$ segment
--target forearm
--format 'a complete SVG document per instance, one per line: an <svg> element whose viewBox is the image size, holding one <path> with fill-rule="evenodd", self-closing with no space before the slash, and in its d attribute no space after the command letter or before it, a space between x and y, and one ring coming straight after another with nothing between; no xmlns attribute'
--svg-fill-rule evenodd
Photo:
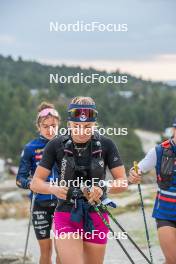
<svg viewBox="0 0 176 264"><path fill-rule="evenodd" d="M126 177L125 177L121 179L117 179L110 182L109 185L108 191L110 194L114 194L126 191L128 188L128 181Z"/></svg>
<svg viewBox="0 0 176 264"><path fill-rule="evenodd" d="M31 182L30 184L30 188L33 192L37 193L46 194L53 194L53 187L50 183L46 182L39 178L35 177L34 177Z"/></svg>
<svg viewBox="0 0 176 264"><path fill-rule="evenodd" d="M16 176L16 184L19 188L28 189L31 179L32 171L31 173L32 165L32 152L30 148L29 147L25 147L22 155L20 161L18 172Z"/></svg>
<svg viewBox="0 0 176 264"><path fill-rule="evenodd" d="M29 186L31 179L27 179L22 177L17 177L16 180L16 185L20 188L24 189L28 189L29 187Z"/></svg>
<svg viewBox="0 0 176 264"><path fill-rule="evenodd" d="M21 160L17 175L16 176L16 185L20 188L27 189L29 188L29 184L31 180L31 163L27 160Z"/></svg>
<svg viewBox="0 0 176 264"><path fill-rule="evenodd" d="M112 180L107 181L108 186L106 187L109 187L109 193L116 194L114 193L119 193L127 190L128 188L128 181L126 175L125 169L124 166L119 166L121 167L116 167L112 169L111 168L111 173L114 179Z"/></svg>

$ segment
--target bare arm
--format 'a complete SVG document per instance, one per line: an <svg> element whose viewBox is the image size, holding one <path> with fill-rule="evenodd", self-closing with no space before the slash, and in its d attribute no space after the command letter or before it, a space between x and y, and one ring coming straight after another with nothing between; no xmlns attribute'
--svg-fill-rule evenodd
<svg viewBox="0 0 176 264"><path fill-rule="evenodd" d="M39 166L38 166L36 170L30 185L30 189L34 192L37 193L48 194L52 194L51 189L52 191L50 184L46 182L46 180L49 175L51 171L43 167Z"/></svg>
<svg viewBox="0 0 176 264"><path fill-rule="evenodd" d="M51 171L41 166L38 166L36 170L33 178L30 185L30 189L34 192L37 193L48 194L52 194L57 196L58 198L63 199L65 200L66 198L67 193L68 189L67 187L62 187L54 185L50 185L52 184L46 182L47 177L48 177L51 172Z"/></svg>
<svg viewBox="0 0 176 264"><path fill-rule="evenodd" d="M114 179L114 181L113 181L108 184L110 188L109 191L109 193L117 193L122 192L126 190L127 190L128 186L128 181L126 175L125 169L123 165L121 166L119 166L114 168L110 170L112 175Z"/></svg>
<svg viewBox="0 0 176 264"><path fill-rule="evenodd" d="M107 182L108 192L112 193L116 193L125 191L127 189L128 185L125 169L122 161L118 150L116 146L111 139L107 139L107 143L106 148L107 148L106 155L107 166L109 169L112 175L114 180L112 180Z"/></svg>
<svg viewBox="0 0 176 264"><path fill-rule="evenodd" d="M116 193L122 192L128 189L128 183L126 175L124 166L123 165L114 168L110 170L112 175L114 179L107 182L107 186L109 190L109 193L115 194ZM94 186L88 196L85 195L88 200L89 200L89 203L91 203L95 201L99 203L100 202L100 198L103 194L103 192L101 188L97 186Z"/></svg>

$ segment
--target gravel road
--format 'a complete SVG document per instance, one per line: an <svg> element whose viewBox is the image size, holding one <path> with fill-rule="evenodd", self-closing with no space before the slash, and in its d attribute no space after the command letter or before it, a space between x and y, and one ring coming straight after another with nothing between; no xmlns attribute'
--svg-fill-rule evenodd
<svg viewBox="0 0 176 264"><path fill-rule="evenodd" d="M18 252L23 252L25 242L28 219L19 220L11 219L6 220L0 220L0 253L4 253L11 254ZM123 214L117 217L118 221L122 224L125 229L128 230L135 240L139 242L143 251L147 254L148 253L145 241L144 231L144 227L141 213L140 211L132 212ZM108 241L105 259L104 264L128 264L129 262L127 258L122 251L119 246L114 239ZM147 209L147 217L150 230L152 243L153 245L152 250L154 257L154 263L159 264L163 263L163 257L160 248L159 249L156 233L155 223L151 216L151 209ZM33 230L31 227L31 231L29 245L29 251L34 257L36 263L38 263L38 259L39 251L38 247ZM141 257L131 244L126 240L121 240L135 260L135 264L146 264L145 260ZM119 231L117 227L112 223L113 228L117 232Z"/></svg>

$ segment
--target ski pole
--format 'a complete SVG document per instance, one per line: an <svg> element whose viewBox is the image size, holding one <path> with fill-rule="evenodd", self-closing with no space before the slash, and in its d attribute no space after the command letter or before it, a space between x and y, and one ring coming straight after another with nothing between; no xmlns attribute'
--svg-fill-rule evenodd
<svg viewBox="0 0 176 264"><path fill-rule="evenodd" d="M126 233L127 236L130 241L139 252L145 259L149 264L153 264L152 263L148 258L139 247L131 237L116 219L111 213L108 209L106 205L104 205L100 204L100 205L102 208L103 209L106 211L112 220L122 231Z"/></svg>
<svg viewBox="0 0 176 264"><path fill-rule="evenodd" d="M114 231L111 227L110 225L104 217L100 210L99 209L95 202L90 204L92 205L94 209L97 213L105 225L111 232L115 238L117 243L118 243L121 248L130 261L130 263L135 264L135 263L125 248L119 239L115 236L115 232ZM86 189L89 194L91 189L92 188L83 187L82 190ZM100 201L99 201L100 203L102 202Z"/></svg>
<svg viewBox="0 0 176 264"><path fill-rule="evenodd" d="M151 250L151 246L149 234L147 223L146 216L145 212L143 199L141 187L140 182L138 185L138 190L140 198L141 203L141 207L144 221L146 236L148 247L150 258L152 264L153 264L153 258ZM138 172L138 165L136 161L134 161L134 169L137 174Z"/></svg>
<svg viewBox="0 0 176 264"><path fill-rule="evenodd" d="M30 213L28 225L27 234L26 238L25 247L23 259L23 264L25 264L26 260L27 251L29 238L30 233L30 229L32 217L33 210L34 206L35 198L35 194L33 194L30 208Z"/></svg>
<svg viewBox="0 0 176 264"><path fill-rule="evenodd" d="M99 205L101 209L102 208L106 212L107 212L110 217L122 231L126 233L127 236L130 241L149 264L153 264L152 263L142 251L139 247L120 224L110 212L107 207L107 206L102 204L101 201L100 201L98 205L95 204L91 204L94 208L97 213L100 217L103 222L112 233L114 236L115 234L115 233L113 229L112 229L110 225L106 220L99 209L98 208ZM131 263L135 263L123 245L118 238L115 238L118 244L119 244L123 251L126 255L130 261ZM88 192L90 192L89 188L87 188Z"/></svg>
<svg viewBox="0 0 176 264"><path fill-rule="evenodd" d="M115 233L113 229L112 229L110 225L104 217L103 215L96 205L92 205L97 213L100 217L103 222L110 231L111 231L117 242L120 246L123 251L130 261L130 263L135 264L135 263L127 251L123 245L117 237L115 237Z"/></svg>

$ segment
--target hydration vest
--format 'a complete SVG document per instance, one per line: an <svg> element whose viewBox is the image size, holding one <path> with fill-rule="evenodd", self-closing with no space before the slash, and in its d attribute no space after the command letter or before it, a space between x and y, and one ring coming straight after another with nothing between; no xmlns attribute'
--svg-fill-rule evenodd
<svg viewBox="0 0 176 264"><path fill-rule="evenodd" d="M174 170L174 167L176 167L176 154L174 151L173 146L171 140L166 140L168 141L165 141L156 147L157 161L156 168L157 178L157 182L160 189L166 190L173 185L176 186L173 182L174 174L175 173L176 174Z"/></svg>
<svg viewBox="0 0 176 264"><path fill-rule="evenodd" d="M62 140L64 151L64 155L62 159L61 166L61 180L66 180L64 181L68 182L68 180L75 180L81 177L82 177L83 182L85 180L89 180L96 179L97 186L100 180L105 180L105 167L104 160L102 156L102 148L100 140L100 135L96 133L96 134L92 136L90 143L90 147L89 145L88 148L90 151L85 158L85 159L89 159L89 161L87 165L79 165L77 162L77 158L79 157L75 150L74 145L71 139L68 135L64 136L62 136Z"/></svg>

